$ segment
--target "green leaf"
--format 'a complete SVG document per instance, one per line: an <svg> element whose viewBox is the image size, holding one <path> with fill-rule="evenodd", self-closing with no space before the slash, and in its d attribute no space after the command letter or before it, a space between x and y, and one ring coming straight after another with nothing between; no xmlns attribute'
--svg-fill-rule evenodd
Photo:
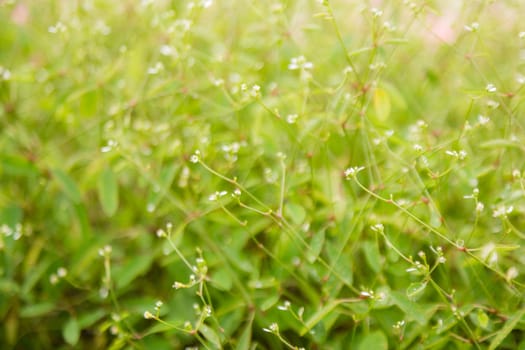
<svg viewBox="0 0 525 350"><path fill-rule="evenodd" d="M262 301L261 305L260 303L260 308L262 311L266 311L276 304L279 301L280 297L278 294L272 294L271 296Z"/></svg>
<svg viewBox="0 0 525 350"><path fill-rule="evenodd" d="M363 243L363 249L365 257L366 260L371 269L376 273L380 272L381 268L381 259L379 250L377 246L378 245L373 242L369 241L367 241Z"/></svg>
<svg viewBox="0 0 525 350"><path fill-rule="evenodd" d="M432 314L435 312L435 308L425 308L419 304L414 302L410 301L404 293L400 292L392 291L390 295L393 301L407 316L407 321L414 320L418 322L419 324L424 325Z"/></svg>
<svg viewBox="0 0 525 350"><path fill-rule="evenodd" d="M377 118L381 121L387 120L390 114L391 110L391 104L389 95L387 91L381 88L376 88L374 92L373 99L374 108L376 113Z"/></svg>
<svg viewBox="0 0 525 350"><path fill-rule="evenodd" d="M14 155L0 155L0 173L5 172L6 174L18 176L26 176L39 175L39 170L33 163L22 157Z"/></svg>
<svg viewBox="0 0 525 350"><path fill-rule="evenodd" d="M215 287L221 290L226 291L230 290L232 286L233 282L232 279L231 272L224 268L217 270L216 272L212 274L212 282Z"/></svg>
<svg viewBox="0 0 525 350"><path fill-rule="evenodd" d="M338 276L342 279L344 283L348 286L352 285L353 281L353 272L352 267L351 260L346 254L342 254L337 261L334 266L334 270L337 272Z"/></svg>
<svg viewBox="0 0 525 350"><path fill-rule="evenodd" d="M20 316L23 317L28 318L39 317L47 314L53 310L55 309L55 304L50 302L42 302L44 303L31 304L22 308L20 312Z"/></svg>
<svg viewBox="0 0 525 350"><path fill-rule="evenodd" d="M121 288L125 287L134 280L138 276L145 273L149 268L151 264L153 257L151 254L146 254L144 255L135 257L127 264L114 269L114 276L117 288Z"/></svg>
<svg viewBox="0 0 525 350"><path fill-rule="evenodd" d="M321 251L323 247L325 239L325 230L323 229L319 231L312 237L312 239L310 245L310 249L308 250L307 259L307 260L311 263L315 262Z"/></svg>
<svg viewBox="0 0 525 350"><path fill-rule="evenodd" d="M168 192L170 188L174 178L176 174L177 166L175 163L170 165L162 168L160 174L158 182L154 184L148 195L147 202L149 206L157 207L159 203L164 197Z"/></svg>
<svg viewBox="0 0 525 350"><path fill-rule="evenodd" d="M329 302L312 315L304 324L304 326L301 331L299 335L303 336L320 322L326 318L338 305L349 302L349 300L341 299L336 299ZM359 302L361 300L356 299L355 302Z"/></svg>
<svg viewBox="0 0 525 350"><path fill-rule="evenodd" d="M205 324L203 324L199 327L199 331L204 337L218 348L221 348L221 342L218 334L213 329L209 327Z"/></svg>
<svg viewBox="0 0 525 350"><path fill-rule="evenodd" d="M80 328L85 328L89 327L106 315L105 311L101 309L97 310L90 310L85 314L79 317L78 322Z"/></svg>
<svg viewBox="0 0 525 350"><path fill-rule="evenodd" d="M503 327L497 333L490 344L489 350L493 350L497 348L510 333L520 321L523 317L525 313L525 307L515 313L512 317L509 318Z"/></svg>
<svg viewBox="0 0 525 350"><path fill-rule="evenodd" d="M388 341L385 335L380 331L375 331L366 335L361 341L358 348L360 350L388 350Z"/></svg>
<svg viewBox="0 0 525 350"><path fill-rule="evenodd" d="M245 326L240 337L236 347L235 350L249 350L250 343L252 335L252 323L253 317Z"/></svg>
<svg viewBox="0 0 525 350"><path fill-rule="evenodd" d="M59 184L62 189L64 193L73 203L78 204L81 202L82 198L81 194L74 180L70 176L60 169L56 168L52 170L52 174Z"/></svg>
<svg viewBox="0 0 525 350"><path fill-rule="evenodd" d="M100 174L98 182L98 193L99 199L101 203L102 208L105 214L109 217L113 216L116 212L118 208L119 203L118 188L118 183L116 177L111 168L107 167Z"/></svg>
<svg viewBox="0 0 525 350"><path fill-rule="evenodd" d="M83 116L90 117L96 115L97 111L98 103L98 91L96 90L92 90L83 94L80 98L80 112Z"/></svg>
<svg viewBox="0 0 525 350"><path fill-rule="evenodd" d="M416 282L410 284L406 291L407 297L411 300L417 300L423 293L428 283L424 282Z"/></svg>
<svg viewBox="0 0 525 350"><path fill-rule="evenodd" d="M294 224L298 225L302 223L305 219L306 217L306 213L305 209L301 206L297 204L292 203L288 203L285 207L285 212L290 218Z"/></svg>
<svg viewBox="0 0 525 350"><path fill-rule="evenodd" d="M489 318L485 312L483 310L479 309L478 309L476 317L479 324L482 328L487 328L489 322Z"/></svg>
<svg viewBox="0 0 525 350"><path fill-rule="evenodd" d="M76 318L72 317L66 323L63 328L62 333L64 340L69 344L73 346L75 346L78 342L80 334L80 328L78 322Z"/></svg>

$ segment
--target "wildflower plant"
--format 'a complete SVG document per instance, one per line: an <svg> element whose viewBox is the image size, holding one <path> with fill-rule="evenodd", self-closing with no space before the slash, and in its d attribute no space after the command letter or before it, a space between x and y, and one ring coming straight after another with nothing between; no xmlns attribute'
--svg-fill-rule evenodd
<svg viewBox="0 0 525 350"><path fill-rule="evenodd" d="M0 269L0 344L7 348L57 347L127 349L409 349L519 349L524 347L525 132L524 128L525 30L518 15L525 7L518 1L430 1L296 0L276 3L208 0L180 1L65 2L0 0L0 255L4 263Z"/></svg>

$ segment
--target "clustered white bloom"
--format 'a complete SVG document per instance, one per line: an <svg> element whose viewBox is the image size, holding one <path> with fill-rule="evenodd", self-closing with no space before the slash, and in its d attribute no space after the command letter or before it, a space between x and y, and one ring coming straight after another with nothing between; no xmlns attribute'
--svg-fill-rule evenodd
<svg viewBox="0 0 525 350"><path fill-rule="evenodd" d="M313 68L313 64L312 62L308 62L305 57L301 55L301 56L296 57L292 58L290 64L288 65L288 69L293 70L299 70L297 69L305 70L309 70Z"/></svg>
<svg viewBox="0 0 525 350"><path fill-rule="evenodd" d="M473 32L477 32L479 29L479 23L477 22L473 22L473 23L469 25L465 25L464 28L466 31Z"/></svg>
<svg viewBox="0 0 525 350"><path fill-rule="evenodd" d="M500 205L493 210L493 217L498 218L503 218L503 219L507 218L507 215L513 212L514 208L513 206L506 207L505 205Z"/></svg>
<svg viewBox="0 0 525 350"><path fill-rule="evenodd" d="M207 198L211 201L215 201L221 197L222 197L228 194L228 192L226 191L216 191L216 192L212 194Z"/></svg>
<svg viewBox="0 0 525 350"><path fill-rule="evenodd" d="M351 167L347 168L344 172L346 179L351 179L356 177L357 173L358 173L364 169L364 167L360 166L362 167Z"/></svg>
<svg viewBox="0 0 525 350"><path fill-rule="evenodd" d="M447 150L445 153L448 155L453 157L459 160L463 160L466 158L467 154L467 152L463 150L458 151L460 152L453 150Z"/></svg>
<svg viewBox="0 0 525 350"><path fill-rule="evenodd" d="M497 89L494 84L490 83L488 85L487 83L486 90L487 92L494 93L498 90Z"/></svg>

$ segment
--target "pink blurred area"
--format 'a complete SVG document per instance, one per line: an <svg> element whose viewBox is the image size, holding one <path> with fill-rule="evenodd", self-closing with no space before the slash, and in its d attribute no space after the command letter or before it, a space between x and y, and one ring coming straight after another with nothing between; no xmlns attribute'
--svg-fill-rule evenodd
<svg viewBox="0 0 525 350"><path fill-rule="evenodd" d="M28 7L23 3L18 3L13 10L10 17L12 21L16 24L20 26L25 26L29 21L30 15Z"/></svg>

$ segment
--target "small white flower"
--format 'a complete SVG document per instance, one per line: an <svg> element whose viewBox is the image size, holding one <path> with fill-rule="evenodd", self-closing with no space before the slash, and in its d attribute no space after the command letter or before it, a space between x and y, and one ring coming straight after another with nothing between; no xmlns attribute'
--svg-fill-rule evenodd
<svg viewBox="0 0 525 350"><path fill-rule="evenodd" d="M172 56L176 55L176 50L173 46L167 45L162 45L159 50L162 55L165 56Z"/></svg>
<svg viewBox="0 0 525 350"><path fill-rule="evenodd" d="M260 97L261 93L260 92L261 89L260 86L255 84L256 85L253 85L250 91L250 96L256 98L256 97Z"/></svg>
<svg viewBox="0 0 525 350"><path fill-rule="evenodd" d="M347 75L353 72L353 71L352 67L348 66L346 66L343 71L343 74Z"/></svg>
<svg viewBox="0 0 525 350"><path fill-rule="evenodd" d="M272 333L278 333L279 329L277 323L271 323L268 328L263 328L264 333L265 332Z"/></svg>
<svg viewBox="0 0 525 350"><path fill-rule="evenodd" d="M287 123L292 124L296 123L298 116L297 114L291 114L287 115L286 119Z"/></svg>
<svg viewBox="0 0 525 350"><path fill-rule="evenodd" d="M146 319L150 319L154 318L154 316L151 312L147 311L145 311L143 315L144 318Z"/></svg>
<svg viewBox="0 0 525 350"><path fill-rule="evenodd" d="M193 163L198 163L200 160L200 151L198 150L196 150L194 154L190 156L190 162Z"/></svg>
<svg viewBox="0 0 525 350"><path fill-rule="evenodd" d="M525 82L525 76L524 76L520 74L518 74L516 78L516 82L521 85L523 85Z"/></svg>
<svg viewBox="0 0 525 350"><path fill-rule="evenodd" d="M313 68L313 64L310 62L306 61L305 57L301 55L301 56L296 57L292 58L289 65L288 64L288 69L293 70L301 69L302 70L309 70Z"/></svg>
<svg viewBox="0 0 525 350"><path fill-rule="evenodd" d="M493 217L498 218L507 218L507 214L509 214L513 212L513 206L505 207L507 206L501 205L494 209L493 212Z"/></svg>
<svg viewBox="0 0 525 350"><path fill-rule="evenodd" d="M371 12L374 18L377 18L382 16L383 15L383 11L379 9L375 8L373 8L372 7Z"/></svg>
<svg viewBox="0 0 525 350"><path fill-rule="evenodd" d="M357 173L358 173L364 169L364 167L360 166L362 167L351 167L347 168L344 172L346 179L350 179L356 177Z"/></svg>
<svg viewBox="0 0 525 350"><path fill-rule="evenodd" d="M478 202L476 205L476 212L479 213L483 212L484 208L484 204L482 202Z"/></svg>
<svg viewBox="0 0 525 350"><path fill-rule="evenodd" d="M520 39L525 39L525 31L519 32L519 35L518 35Z"/></svg>
<svg viewBox="0 0 525 350"><path fill-rule="evenodd" d="M58 283L59 279L59 278L56 274L52 274L49 279L50 283L54 285Z"/></svg>
<svg viewBox="0 0 525 350"><path fill-rule="evenodd" d="M473 32L477 32L479 29L479 23L477 22L473 22L473 23L469 25L465 25L464 28L466 31Z"/></svg>
<svg viewBox="0 0 525 350"><path fill-rule="evenodd" d="M62 22L57 22L56 25L48 27L48 32L52 34L61 33L61 32L65 32L67 28Z"/></svg>
<svg viewBox="0 0 525 350"><path fill-rule="evenodd" d="M371 226L371 230L375 232L380 232L380 233L384 231L384 225L380 223L376 224Z"/></svg>
<svg viewBox="0 0 525 350"><path fill-rule="evenodd" d="M494 93L498 90L497 89L494 84L490 83L486 85L486 91L490 93Z"/></svg>
<svg viewBox="0 0 525 350"><path fill-rule="evenodd" d="M0 79L5 80L5 81L10 80L11 76L11 72L7 69L1 66L0 67Z"/></svg>
<svg viewBox="0 0 525 350"><path fill-rule="evenodd" d="M200 7L203 8L208 8L213 5L213 0L201 0L199 4Z"/></svg>
<svg viewBox="0 0 525 350"><path fill-rule="evenodd" d="M496 101L492 100L488 100L490 101L487 101L487 106L492 109L496 109L501 105Z"/></svg>
<svg viewBox="0 0 525 350"><path fill-rule="evenodd" d="M157 74L164 69L164 65L160 62L157 62L153 67L149 67L147 70L147 73L151 75L155 75Z"/></svg>
<svg viewBox="0 0 525 350"><path fill-rule="evenodd" d="M63 278L67 275L67 269L63 267L59 267L61 268L58 268L57 273L58 277Z"/></svg>
<svg viewBox="0 0 525 350"><path fill-rule="evenodd" d="M482 115L478 115L478 123L481 125L485 125L490 122L490 118L486 117Z"/></svg>
<svg viewBox="0 0 525 350"><path fill-rule="evenodd" d="M373 298L374 294L374 292L372 291L361 291L360 293L360 297L363 298Z"/></svg>
<svg viewBox="0 0 525 350"><path fill-rule="evenodd" d="M419 144L415 144L414 143L413 148L416 152L421 152L423 151L423 147Z"/></svg>
<svg viewBox="0 0 525 350"><path fill-rule="evenodd" d="M290 309L291 305L290 301L284 301L283 305L279 305L277 308L282 311L286 311Z"/></svg>
<svg viewBox="0 0 525 350"><path fill-rule="evenodd" d="M514 265L507 270L506 275L507 280L511 280L517 278L519 274L519 271Z"/></svg>

